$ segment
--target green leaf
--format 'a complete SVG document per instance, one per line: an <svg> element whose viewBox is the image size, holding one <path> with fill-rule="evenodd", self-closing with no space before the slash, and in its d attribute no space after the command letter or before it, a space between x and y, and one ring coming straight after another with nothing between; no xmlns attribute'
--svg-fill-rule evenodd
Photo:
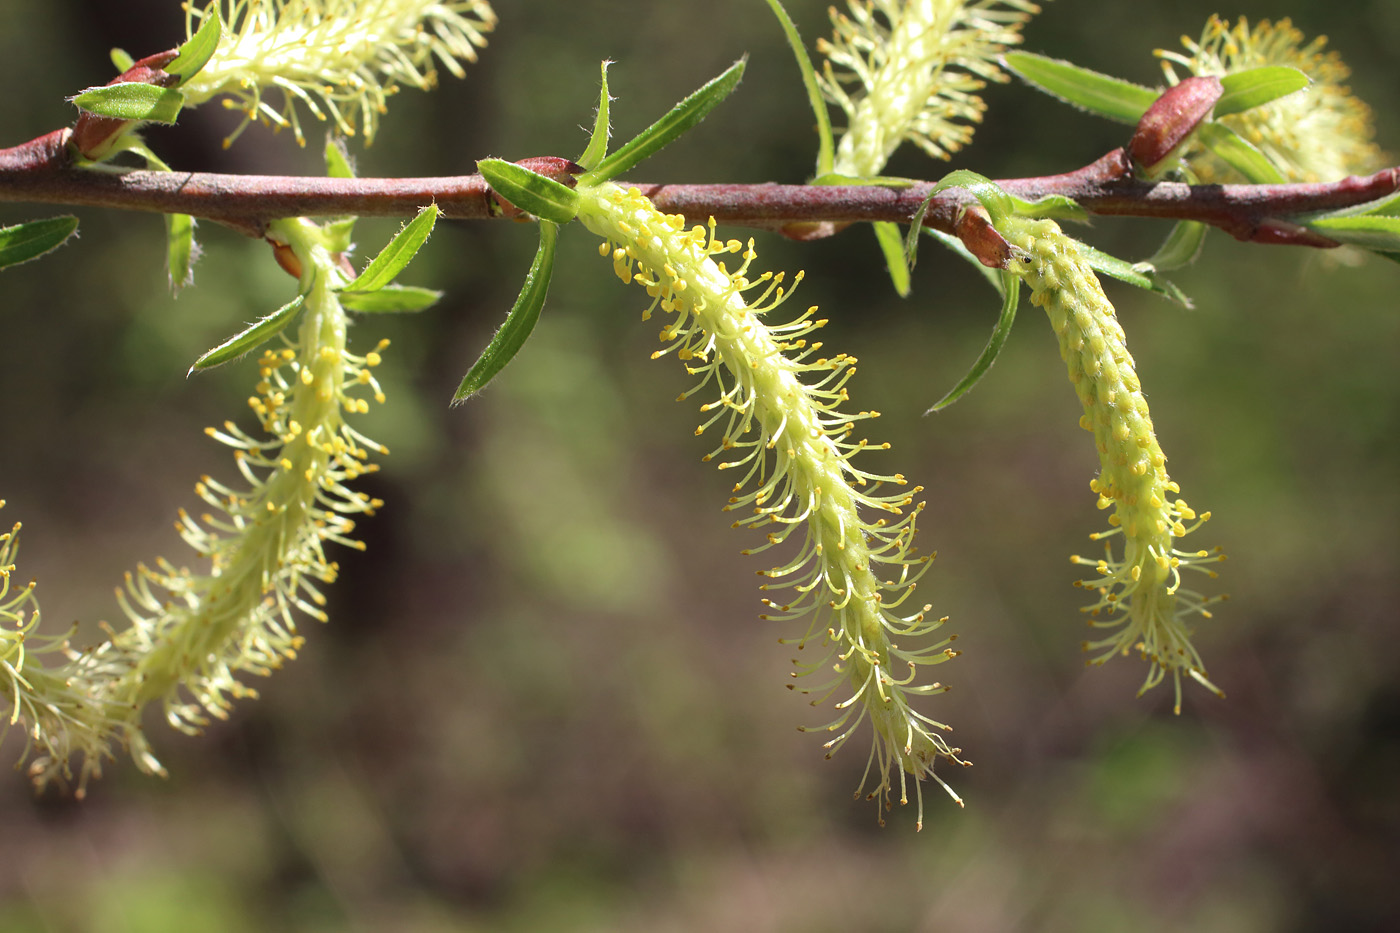
<svg viewBox="0 0 1400 933"><path fill-rule="evenodd" d="M1307 221L1306 226L1336 240L1382 252L1400 251L1400 217L1380 215L1366 216L1325 217Z"/></svg>
<svg viewBox="0 0 1400 933"><path fill-rule="evenodd" d="M998 224L1014 211L1013 199L999 186L983 175L961 168L946 175L929 191L929 198L949 188L958 187L967 189L986 209L994 224Z"/></svg>
<svg viewBox="0 0 1400 933"><path fill-rule="evenodd" d="M194 362L189 371L190 374L217 366L238 358L255 349L280 332L289 324L304 302L306 296L302 293L288 303L207 352Z"/></svg>
<svg viewBox="0 0 1400 933"><path fill-rule="evenodd" d="M1023 51L1012 51L1001 56L1004 66L1036 88L1078 108L1115 121L1135 126L1159 95L1156 90L1080 67L1065 61Z"/></svg>
<svg viewBox="0 0 1400 933"><path fill-rule="evenodd" d="M1051 194L1042 197L1033 202L1014 197L1011 198L1017 215L1026 217L1089 222L1089 213L1073 199L1063 195Z"/></svg>
<svg viewBox="0 0 1400 933"><path fill-rule="evenodd" d="M72 99L77 106L96 115L136 121L143 120L167 124L174 123L184 102L184 94L173 88L161 88L150 84L138 82L124 82L116 84L90 89Z"/></svg>
<svg viewBox="0 0 1400 933"><path fill-rule="evenodd" d="M362 313L397 313L422 311L436 303L444 295L441 291L414 286L404 286L392 284L371 292L339 292L338 296L343 307L347 310Z"/></svg>
<svg viewBox="0 0 1400 933"><path fill-rule="evenodd" d="M1307 87L1311 82L1307 75L1299 69L1287 66L1263 66L1229 74L1220 78L1224 93L1214 105L1214 114L1216 118L1257 107Z"/></svg>
<svg viewBox="0 0 1400 933"><path fill-rule="evenodd" d="M324 157L327 168L327 176L333 178L355 178L355 172L342 137L328 135L324 149Z"/></svg>
<svg viewBox="0 0 1400 933"><path fill-rule="evenodd" d="M109 56L112 63L119 73L124 73L134 65L135 61L133 57L123 49L114 46L109 52Z"/></svg>
<svg viewBox="0 0 1400 933"><path fill-rule="evenodd" d="M352 238L355 225L359 217L354 216L347 216L329 220L323 224L326 247L332 253L345 253L350 251L353 245Z"/></svg>
<svg viewBox="0 0 1400 933"><path fill-rule="evenodd" d="M1207 120L1196 128L1196 137L1199 142L1241 174L1252 184L1283 184L1286 180L1277 167L1256 147L1222 123Z"/></svg>
<svg viewBox="0 0 1400 933"><path fill-rule="evenodd" d="M900 297L907 297L910 292L910 262L907 256L905 242L897 224L892 222L875 222L871 225L886 262L887 268L895 290Z"/></svg>
<svg viewBox="0 0 1400 933"><path fill-rule="evenodd" d="M176 291L193 283L192 264L197 253L194 238L195 221L192 216L185 214L165 214L167 238L167 266L171 288Z"/></svg>
<svg viewBox="0 0 1400 933"><path fill-rule="evenodd" d="M1375 200L1349 207L1327 212L1319 217L1333 218L1351 216L1400 216L1400 191Z"/></svg>
<svg viewBox="0 0 1400 933"><path fill-rule="evenodd" d="M908 265L912 269L916 261L919 231L923 229L923 219L929 206L936 195L949 188L960 187L969 190L985 208L993 225L998 224L1014 210L1014 199L991 180L980 174L961 168L950 173L933 186L913 216L905 244Z"/></svg>
<svg viewBox="0 0 1400 933"><path fill-rule="evenodd" d="M610 100L607 77L607 70L612 61L602 61L601 66L601 86L599 103L595 116L594 128L584 152L575 162L586 169L592 168L606 156L608 142L610 137L610 113L609 106Z"/></svg>
<svg viewBox="0 0 1400 933"><path fill-rule="evenodd" d="M1150 267L1143 269L1144 264L1134 264L1106 253L1084 243L1076 243L1078 250L1088 264L1097 272L1159 295L1187 308L1193 307L1189 298L1172 283L1156 276Z"/></svg>
<svg viewBox="0 0 1400 933"><path fill-rule="evenodd" d="M147 167L153 170L167 172L173 170L161 159L138 137L131 134L126 134L113 142L114 152L130 152L139 156L147 163Z"/></svg>
<svg viewBox="0 0 1400 933"><path fill-rule="evenodd" d="M1208 228L1206 224L1198 221L1180 221L1173 228L1167 239L1154 255L1135 265L1142 271L1146 271L1140 267L1147 266L1156 271L1167 271L1183 267L1193 262L1201 252Z"/></svg>
<svg viewBox="0 0 1400 933"><path fill-rule="evenodd" d="M569 223L577 215L579 196L574 189L517 164L499 159L482 159L477 164L478 170L497 194L522 211L559 224Z"/></svg>
<svg viewBox="0 0 1400 933"><path fill-rule="evenodd" d="M597 184L615 177L631 168L698 124L738 86L747 63L745 58L737 61L728 69L677 104L664 116L610 155L591 171L580 177L580 184Z"/></svg>
<svg viewBox="0 0 1400 933"><path fill-rule="evenodd" d="M832 173L834 161L834 141L827 104L820 89L812 62L794 23L779 0L767 0L769 7L777 18L796 59L808 97L816 119L819 144L816 172L819 176ZM889 267L893 276L895 264L891 263ZM880 239L883 246L886 240ZM907 294L907 289L900 294Z"/></svg>
<svg viewBox="0 0 1400 933"><path fill-rule="evenodd" d="M1020 282L1013 272L1004 271L997 273L1002 282L1003 305L999 319L985 348L970 370L956 386L924 413L927 414L942 410L970 391L988 372L1005 344L1015 320L1020 295Z"/></svg>
<svg viewBox="0 0 1400 933"><path fill-rule="evenodd" d="M407 223L372 261L366 267L354 281L344 287L343 291L366 292L376 291L388 285L411 261L432 232L439 211L435 203L421 210L415 218Z"/></svg>
<svg viewBox="0 0 1400 933"><path fill-rule="evenodd" d="M540 240L538 249L521 290L506 320L461 382L452 400L453 404L460 403L485 387L517 353L533 331L547 296L553 267L558 228L554 223L544 220L539 223Z"/></svg>
<svg viewBox="0 0 1400 933"><path fill-rule="evenodd" d="M78 220L75 216L66 215L0 228L0 268L25 262L36 258L62 245L77 230Z"/></svg>
<svg viewBox="0 0 1400 933"><path fill-rule="evenodd" d="M163 68L166 73L177 76L183 84L204 68L217 49L221 34L221 17L216 13L205 17L202 25L191 38L179 47L177 57Z"/></svg>

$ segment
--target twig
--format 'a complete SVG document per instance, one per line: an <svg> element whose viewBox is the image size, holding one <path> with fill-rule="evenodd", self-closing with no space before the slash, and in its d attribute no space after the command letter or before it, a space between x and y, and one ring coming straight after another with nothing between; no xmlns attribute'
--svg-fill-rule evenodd
<svg viewBox="0 0 1400 933"><path fill-rule="evenodd" d="M268 176L99 169L70 164L63 130L0 152L0 201L36 203L189 214L260 237L268 221L288 216L409 216L432 201L449 217L467 220L507 216L480 175L393 179ZM997 181L1008 192L1027 201L1058 194L1072 199L1088 213L1203 221L1242 240L1326 247L1336 243L1293 224L1295 216L1361 204L1400 191L1400 167L1329 183L1270 185L1193 185L1135 180L1125 151L1117 148L1092 164L1067 174ZM634 183L663 210L700 221L712 216L720 222L781 231L800 240L827 236L852 223L875 221L909 222L928 194L932 182L916 182L905 187L754 184L699 185ZM936 196L923 218L926 225L952 233L968 194L952 189ZM563 164L563 159L526 160L534 167Z"/></svg>

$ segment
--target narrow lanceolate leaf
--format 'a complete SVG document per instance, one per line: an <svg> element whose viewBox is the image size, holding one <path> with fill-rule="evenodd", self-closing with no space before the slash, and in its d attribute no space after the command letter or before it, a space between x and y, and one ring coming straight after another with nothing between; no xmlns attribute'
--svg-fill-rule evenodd
<svg viewBox="0 0 1400 933"><path fill-rule="evenodd" d="M1014 273L1005 271L999 273L1003 304L998 322L985 348L970 370L956 386L924 413L927 414L942 410L970 391L990 369L1005 344L1014 323L1019 302L1020 282Z"/></svg>
<svg viewBox="0 0 1400 933"><path fill-rule="evenodd" d="M929 199L941 192L953 187L963 188L972 193L987 211L994 223L998 223L1012 212L1014 205L1010 196L999 186L983 175L965 169L961 169L948 173L929 191Z"/></svg>
<svg viewBox="0 0 1400 933"><path fill-rule="evenodd" d="M819 138L819 147L816 172L821 175L832 173L834 163L834 141L827 104L820 88L814 68L797 28L779 0L767 0L770 8L779 21L797 62L816 121L816 126ZM895 265L891 263L890 267L892 276ZM883 247L886 240L882 237L880 241ZM907 294L907 288L900 295Z"/></svg>
<svg viewBox="0 0 1400 933"><path fill-rule="evenodd" d="M415 218L406 224L345 290L355 292L372 292L387 286L411 261L432 232L439 211L434 203L421 210Z"/></svg>
<svg viewBox="0 0 1400 933"><path fill-rule="evenodd" d="M872 228L884 256L894 289L900 297L907 297L911 288L910 274L911 262L906 253L904 238L900 233L898 225L892 222L874 222Z"/></svg>
<svg viewBox="0 0 1400 933"><path fill-rule="evenodd" d="M1224 124L1208 120L1197 127L1196 138L1214 154L1243 175L1251 184L1283 184L1286 180L1278 168L1255 146Z"/></svg>
<svg viewBox="0 0 1400 933"><path fill-rule="evenodd" d="M737 87L743 75L747 59L740 59L725 71L677 104L663 117L606 158L597 166L580 178L580 184L597 184L615 177L631 168L698 124Z"/></svg>
<svg viewBox="0 0 1400 933"><path fill-rule="evenodd" d="M497 194L522 211L555 223L564 224L574 219L578 210L578 194L574 189L515 163L497 159L482 159L477 164L478 170Z"/></svg>
<svg viewBox="0 0 1400 933"><path fill-rule="evenodd" d="M327 168L327 176L333 178L355 178L355 172L346 149L343 137L333 136L328 136L324 150L324 157Z"/></svg>
<svg viewBox="0 0 1400 933"><path fill-rule="evenodd" d="M944 190L956 187L965 189L974 195L986 210L993 224L998 223L1015 209L1013 199L1001 188L985 176L965 169L960 169L949 173L933 186L913 216L905 245L905 251L909 267L913 267L917 254L918 237L923 225L923 219L933 199Z"/></svg>
<svg viewBox="0 0 1400 933"><path fill-rule="evenodd" d="M539 224L540 240L538 249L521 290L506 320L493 337L490 343L463 379L452 399L453 404L460 403L485 387L517 353L533 331L547 296L553 268L558 227L550 221L542 220Z"/></svg>
<svg viewBox="0 0 1400 933"><path fill-rule="evenodd" d="M612 61L602 61L601 66L601 86L599 103L595 117L595 124L589 141L584 151L576 161L579 165L589 170L603 160L607 152L607 147L610 136L610 115L609 104L611 99L608 91L607 70Z"/></svg>
<svg viewBox="0 0 1400 933"><path fill-rule="evenodd" d="M1307 87L1311 82L1307 75L1299 69L1287 66L1265 66L1232 73L1219 78L1224 89L1222 95L1215 105L1214 114L1217 118L1257 107Z"/></svg>
<svg viewBox="0 0 1400 933"><path fill-rule="evenodd" d="M1092 269L1099 273L1107 275L1134 286L1152 292L1188 308L1192 307L1192 303L1180 289L1168 280L1158 277L1149 265L1144 268L1144 264L1133 264L1083 243L1076 243L1076 247Z"/></svg>
<svg viewBox="0 0 1400 933"><path fill-rule="evenodd" d="M208 62L218 47L221 33L221 16L216 15L205 17L203 24L197 32L179 48L176 58L162 69L167 73L177 76L182 83L197 74Z"/></svg>
<svg viewBox="0 0 1400 933"><path fill-rule="evenodd" d="M1004 66L1033 86L1076 107L1117 122L1135 125L1159 95L1155 90L1059 60L1023 51L1013 51L1002 56Z"/></svg>
<svg viewBox="0 0 1400 933"><path fill-rule="evenodd" d="M214 367L238 358L255 349L284 329L292 320L306 299L303 294L212 349L197 359L190 369L189 373Z"/></svg>
<svg viewBox="0 0 1400 933"><path fill-rule="evenodd" d="M1037 218L1062 219L1083 222L1089 222L1089 213L1073 199L1063 195L1051 194L1042 197L1033 202L1018 198L1012 198L1016 213L1021 216Z"/></svg>
<svg viewBox="0 0 1400 933"><path fill-rule="evenodd" d="M444 295L442 291L414 286L404 286L391 284L373 292L339 292L339 298L345 310L363 313L397 313L422 311L436 303Z"/></svg>
<svg viewBox="0 0 1400 933"><path fill-rule="evenodd" d="M67 215L0 228L0 268L32 260L62 245L77 230L78 218Z"/></svg>
<svg viewBox="0 0 1400 933"><path fill-rule="evenodd" d="M163 88L150 84L135 82L126 82L92 89L73 98L73 102L82 109L97 115L126 120L142 120L168 124L174 123L184 102L184 94L173 88Z"/></svg>
<svg viewBox="0 0 1400 933"><path fill-rule="evenodd" d="M1168 271L1186 266L1194 261L1201 252L1208 228L1206 224L1198 221L1180 221L1173 228L1167 239L1154 255L1141 263L1134 264L1140 268L1146 266L1158 271Z"/></svg>
<svg viewBox="0 0 1400 933"><path fill-rule="evenodd" d="M1400 217L1380 215L1366 216L1349 216L1321 218L1307 222L1306 226L1340 242L1351 244L1382 252L1400 252Z"/></svg>
<svg viewBox="0 0 1400 933"><path fill-rule="evenodd" d="M183 287L193 283L192 266L195 255L194 230L195 224L193 217L186 214L165 214L167 236L167 264L171 288L177 291Z"/></svg>

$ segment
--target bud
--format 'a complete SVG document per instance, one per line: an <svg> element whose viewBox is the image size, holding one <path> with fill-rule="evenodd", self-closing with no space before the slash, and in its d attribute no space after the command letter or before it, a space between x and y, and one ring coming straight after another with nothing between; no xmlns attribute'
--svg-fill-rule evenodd
<svg viewBox="0 0 1400 933"><path fill-rule="evenodd" d="M1223 92L1222 82L1215 76L1188 77L1165 92L1150 106L1139 122L1128 148L1140 176L1148 180L1155 180L1175 167L1181 150L1199 124L1208 117Z"/></svg>

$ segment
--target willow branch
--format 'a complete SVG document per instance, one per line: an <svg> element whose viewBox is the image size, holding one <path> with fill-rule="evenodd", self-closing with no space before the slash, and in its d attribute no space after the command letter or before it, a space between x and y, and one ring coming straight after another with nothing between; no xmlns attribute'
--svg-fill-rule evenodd
<svg viewBox="0 0 1400 933"><path fill-rule="evenodd" d="M270 221L288 216L409 216L434 201L445 216L466 220L518 216L518 212L496 199L480 175L392 179L238 175L80 167L70 163L63 130L0 152L0 201L190 214L259 237ZM1121 148L1076 171L1058 175L998 180L1007 192L1030 201L1053 194L1070 198L1090 214L1200 221L1218 227L1240 240L1326 247L1336 243L1291 222L1298 215L1355 206L1400 191L1400 166L1331 183L1268 185L1190 185L1172 182L1149 182L1134 178L1128 157ZM934 183L918 181L905 187L756 184L701 185L633 183L664 211L700 221L712 216L719 222L780 231L799 240L827 236L852 223L876 221L910 222ZM924 224L953 234L960 209L970 201L965 191L951 190L936 195L925 215ZM546 158L525 161L532 167L571 184L564 159Z"/></svg>

